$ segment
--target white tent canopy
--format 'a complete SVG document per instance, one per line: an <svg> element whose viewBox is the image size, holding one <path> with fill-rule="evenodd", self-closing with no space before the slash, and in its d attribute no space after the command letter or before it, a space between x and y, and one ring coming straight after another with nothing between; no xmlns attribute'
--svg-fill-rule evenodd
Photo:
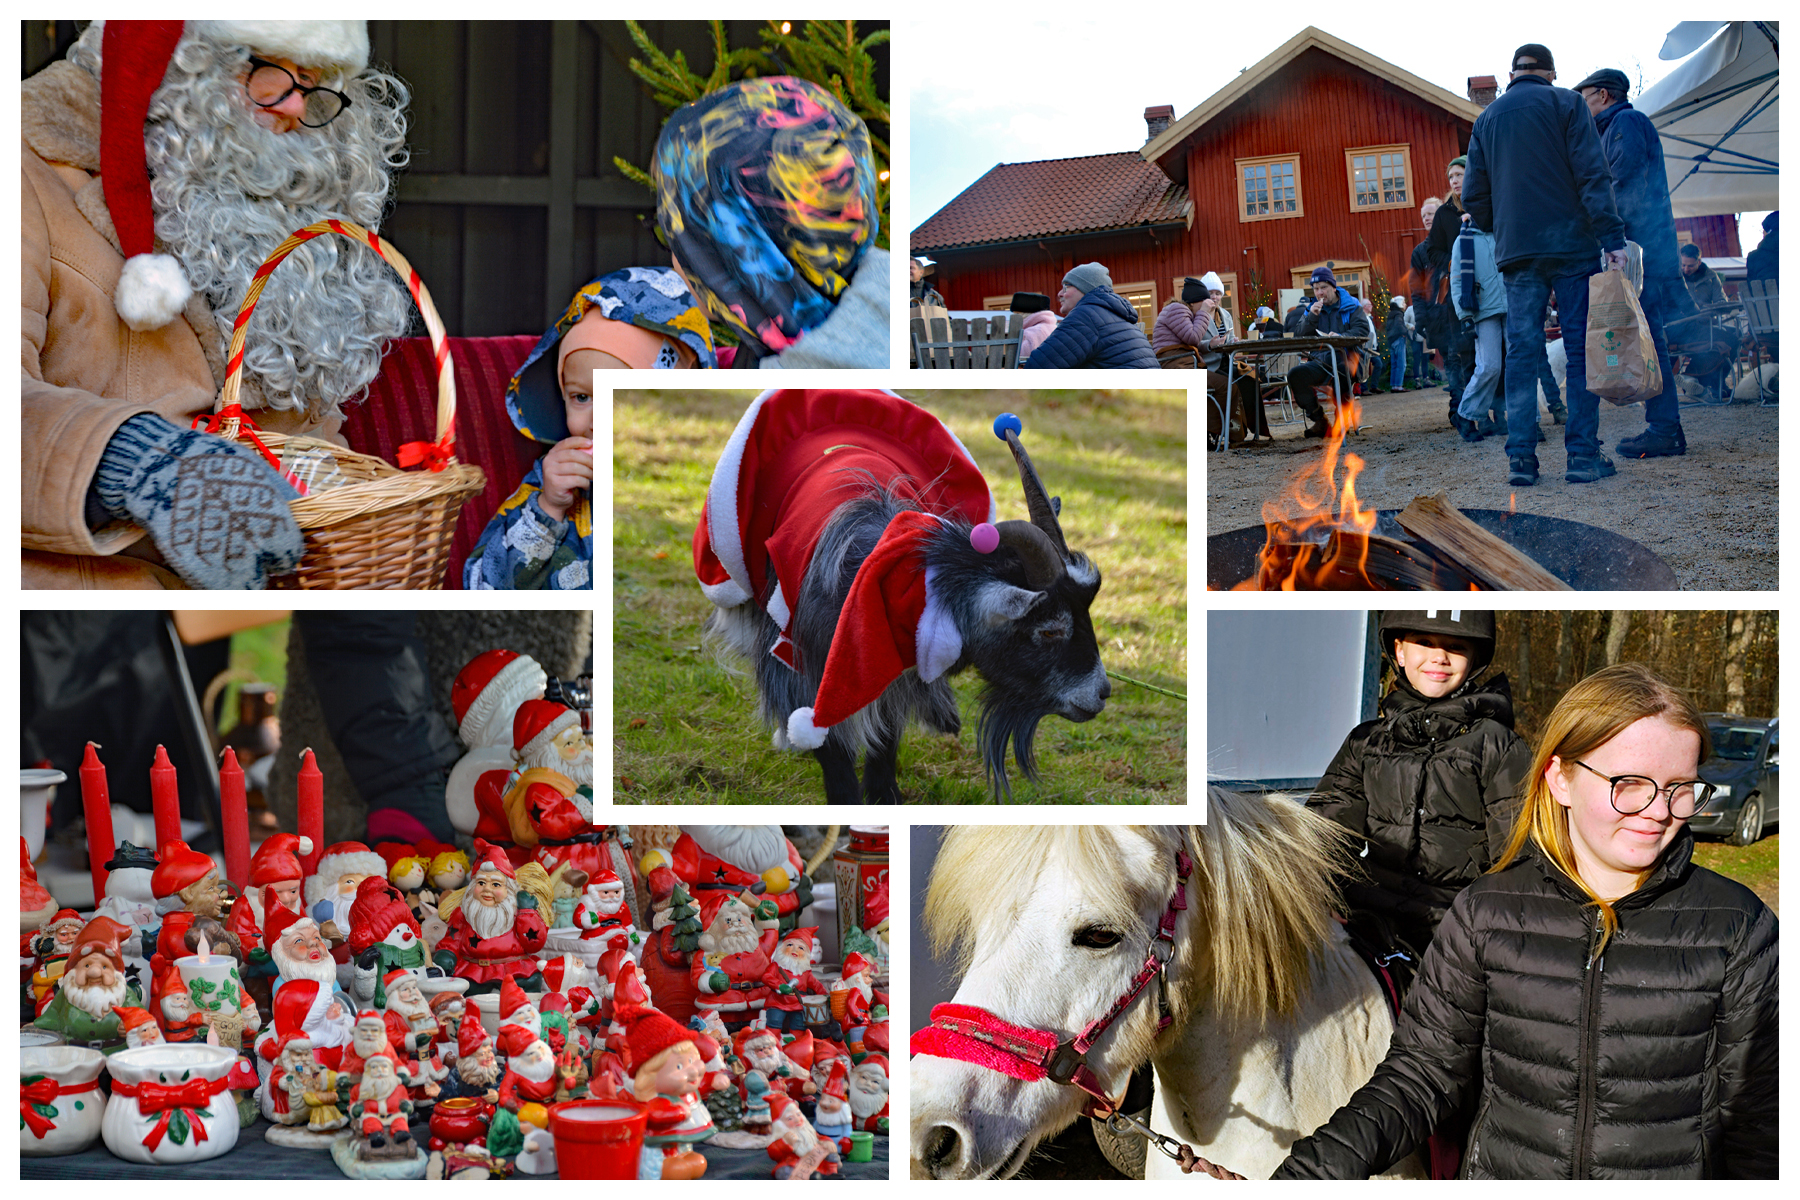
<svg viewBox="0 0 1800 1200"><path fill-rule="evenodd" d="M1674 216L1681 217L1778 209L1778 24L1774 22L1685 22L1672 30L1661 52L1663 60L1693 56L1640 96L1634 106L1649 116L1661 134Z"/></svg>

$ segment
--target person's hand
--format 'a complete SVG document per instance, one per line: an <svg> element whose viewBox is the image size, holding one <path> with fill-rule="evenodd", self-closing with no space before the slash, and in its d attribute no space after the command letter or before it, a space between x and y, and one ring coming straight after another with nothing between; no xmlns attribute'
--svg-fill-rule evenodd
<svg viewBox="0 0 1800 1200"><path fill-rule="evenodd" d="M1323 300L1315 300L1308 310L1312 315L1319 315L1323 310Z"/></svg>
<svg viewBox="0 0 1800 1200"><path fill-rule="evenodd" d="M1245 1177L1198 1156L1189 1146L1183 1145L1179 1153L1178 1162L1183 1173L1191 1174L1198 1172L1220 1180L1243 1180Z"/></svg>
<svg viewBox="0 0 1800 1200"><path fill-rule="evenodd" d="M572 436L557 443L546 455L543 462L544 485L539 495L539 507L554 520L565 520L576 499L576 492L591 488L593 476L593 442L590 438Z"/></svg>
<svg viewBox="0 0 1800 1200"><path fill-rule="evenodd" d="M1605 269L1609 271L1621 271L1625 268L1627 256L1624 250L1605 252Z"/></svg>

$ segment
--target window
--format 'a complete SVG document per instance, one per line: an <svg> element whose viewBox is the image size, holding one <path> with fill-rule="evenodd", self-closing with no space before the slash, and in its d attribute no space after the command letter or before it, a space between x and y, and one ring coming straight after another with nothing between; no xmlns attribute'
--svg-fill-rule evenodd
<svg viewBox="0 0 1800 1200"><path fill-rule="evenodd" d="M1352 211L1371 211L1389 208L1402 209L1411 207L1409 148L1406 144L1346 149L1345 155Z"/></svg>
<svg viewBox="0 0 1800 1200"><path fill-rule="evenodd" d="M984 311L1010 311L1013 294L1009 293L1004 295L984 297L983 304Z"/></svg>
<svg viewBox="0 0 1800 1200"><path fill-rule="evenodd" d="M1139 323L1147 336L1151 333L1158 311L1156 286L1153 280L1133 283L1114 283L1114 291L1131 304L1138 313Z"/></svg>
<svg viewBox="0 0 1800 1200"><path fill-rule="evenodd" d="M1361 298L1366 296L1365 278L1371 263L1367 261L1350 261L1340 260L1322 260L1289 269L1293 287L1302 289L1309 298L1312 294L1310 277L1313 270L1330 262L1339 288Z"/></svg>
<svg viewBox="0 0 1800 1200"><path fill-rule="evenodd" d="M1282 156L1236 160L1240 220L1244 222L1304 216L1300 192L1299 155Z"/></svg>

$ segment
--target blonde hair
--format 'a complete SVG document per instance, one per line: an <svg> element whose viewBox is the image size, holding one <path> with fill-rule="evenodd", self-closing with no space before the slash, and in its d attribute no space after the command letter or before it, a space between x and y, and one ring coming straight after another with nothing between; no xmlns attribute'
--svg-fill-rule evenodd
<svg viewBox="0 0 1800 1200"><path fill-rule="evenodd" d="M1579 682L1561 698L1546 721L1533 762L1522 807L1507 844L1490 871L1497 872L1513 864L1528 840L1586 895L1599 912L1602 936L1594 951L1597 955L1618 928L1612 903L1600 897L1578 871L1569 832L1568 810L1552 794L1547 777L1553 757L1562 763L1565 774L1573 768L1573 761L1592 753L1638 720L1657 716L1679 728L1695 731L1700 739L1700 762L1711 756L1711 742L1706 723L1688 695L1640 663L1622 663L1602 669ZM1640 873L1633 887L1641 886L1656 864Z"/></svg>

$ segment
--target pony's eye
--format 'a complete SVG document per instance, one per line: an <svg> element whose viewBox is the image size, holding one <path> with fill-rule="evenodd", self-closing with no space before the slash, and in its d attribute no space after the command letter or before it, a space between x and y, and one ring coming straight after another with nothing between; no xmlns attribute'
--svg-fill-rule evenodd
<svg viewBox="0 0 1800 1200"><path fill-rule="evenodd" d="M1095 949L1108 949L1119 943L1121 936L1118 932L1099 926L1088 926L1077 930L1072 937L1072 943L1077 946Z"/></svg>

